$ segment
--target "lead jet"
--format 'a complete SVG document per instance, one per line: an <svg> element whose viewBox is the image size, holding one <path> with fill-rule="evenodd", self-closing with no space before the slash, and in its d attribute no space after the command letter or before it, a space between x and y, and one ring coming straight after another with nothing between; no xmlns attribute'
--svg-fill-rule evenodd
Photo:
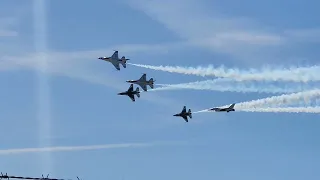
<svg viewBox="0 0 320 180"><path fill-rule="evenodd" d="M172 116L179 116L183 118L187 123L188 121L188 115L192 120L192 113L190 108L187 113L186 108L186 106L184 106L182 111L180 111L182 112L174 115Z"/></svg>
<svg viewBox="0 0 320 180"><path fill-rule="evenodd" d="M35 179L45 180L49 180L49 173L45 178L42 173L42 178L37 178Z"/></svg>
<svg viewBox="0 0 320 180"><path fill-rule="evenodd" d="M1 172L0 179L8 179L9 180L9 178L12 178L6 174L8 173L4 174Z"/></svg>
<svg viewBox="0 0 320 180"><path fill-rule="evenodd" d="M154 82L153 78L149 78L151 79L148 81L146 79L146 74L144 73L141 77L140 79L136 80L128 80L125 82L132 83L139 85L144 91L147 91L147 85L149 85L152 90L154 87Z"/></svg>
<svg viewBox="0 0 320 180"><path fill-rule="evenodd" d="M225 112L235 111L234 107L235 105L235 103L231 104L229 107L225 108L211 108L210 110L218 112L222 112L227 111Z"/></svg>
<svg viewBox="0 0 320 180"><path fill-rule="evenodd" d="M140 97L139 87L138 86L134 92L133 88L133 84L131 84L128 90L124 92L118 93L118 95L126 95L130 97L133 102L135 101L135 99L134 95L136 95L139 99Z"/></svg>
<svg viewBox="0 0 320 180"><path fill-rule="evenodd" d="M120 70L120 68L119 64L122 64L123 67L126 68L126 61L131 59L126 59L125 56L122 56L122 57L120 60L118 56L118 51L115 51L111 57L99 57L98 59L106 61L112 63L117 70Z"/></svg>

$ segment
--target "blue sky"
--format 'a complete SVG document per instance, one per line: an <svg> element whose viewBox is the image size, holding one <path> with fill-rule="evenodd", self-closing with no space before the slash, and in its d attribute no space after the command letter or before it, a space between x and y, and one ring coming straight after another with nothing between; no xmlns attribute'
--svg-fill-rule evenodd
<svg viewBox="0 0 320 180"><path fill-rule="evenodd" d="M64 146L83 146L117 144L131 144L133 147L78 151L24 152L16 154L1 154L0 171L19 176L40 176L45 173L57 178L109 179L143 180L178 179L262 180L277 179L316 179L320 177L319 170L320 163L319 118L317 114L259 113L236 112L232 113L203 113L195 114L188 124L172 115L180 111L184 105L195 111L207 108L272 96L272 94L263 94L186 90L149 92L141 94L141 98L134 103L127 97L117 96L118 92L126 91L129 86L124 80L137 79L143 73L147 73L147 78L153 77L159 83L184 83L208 78L162 72L130 66L117 72L111 64L99 61L96 57L112 55L114 49L119 50L119 56L125 55L132 63L158 65L205 66L209 65L245 68L258 68L265 65L287 66L314 65L318 63L319 52L320 22L318 9L320 1L296 1L275 0L260 2L250 0L234 1L157 0L153 1L139 0L127 0L111 1L105 0L77 1L49 0L42 4L39 0L31 2L6 0L0 3L0 40L1 72L0 79L3 83L0 102L2 125L0 150ZM137 142L151 145L144 147L134 147Z"/></svg>

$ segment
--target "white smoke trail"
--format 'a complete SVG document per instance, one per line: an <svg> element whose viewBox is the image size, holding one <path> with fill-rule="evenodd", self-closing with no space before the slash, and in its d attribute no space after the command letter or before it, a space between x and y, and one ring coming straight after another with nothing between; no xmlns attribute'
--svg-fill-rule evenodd
<svg viewBox="0 0 320 180"><path fill-rule="evenodd" d="M272 108L272 107L276 108L280 108L281 106L285 106L289 105L298 104L310 105L311 104L311 100L313 100L317 103L316 98L320 98L320 91L318 88L317 90L313 90L295 93L289 94L285 94L278 96L274 96L266 98L255 100L245 102L237 103L236 102L235 107L234 106L235 111L239 111L248 109L267 108ZM215 112L208 109L198 111L193 113L211 112ZM221 106L218 108L223 108L228 107L231 105L229 104L227 105Z"/></svg>
<svg viewBox="0 0 320 180"><path fill-rule="evenodd" d="M208 80L204 81L199 81L187 83L175 84L156 84L165 87L154 88L156 89L151 89L148 91L152 91L175 90L183 89L206 90L210 90L219 91L226 92L224 91L236 92L240 92L244 93L247 92L270 93L288 93L299 92L307 90L315 89L315 85L299 84L284 84L282 83L278 85L262 83L252 82L239 82L228 79L223 79L219 78L221 79Z"/></svg>
<svg viewBox="0 0 320 180"><path fill-rule="evenodd" d="M240 109L236 109L235 113L236 112L238 111L243 112L265 112L282 113L320 113L320 106L315 106L317 107L274 107L260 108L256 108ZM203 110L195 112L193 114L197 113L210 112L215 112L208 109L204 110Z"/></svg>
<svg viewBox="0 0 320 180"><path fill-rule="evenodd" d="M295 104L303 102L306 105L310 104L310 101L316 98L320 98L320 89L315 89L317 90L313 90L295 93L289 94L285 94L278 96L274 96L266 98L250 101L246 102L238 103L235 105L235 109L248 109L260 107L267 107L278 106L276 107L282 106Z"/></svg>
<svg viewBox="0 0 320 180"><path fill-rule="evenodd" d="M318 106L316 107L294 107L276 108L259 108L245 109L241 109L235 111L250 112L266 112L281 113L285 112L286 113L320 113L320 107Z"/></svg>
<svg viewBox="0 0 320 180"><path fill-rule="evenodd" d="M261 69L240 70L235 68L233 69L228 69L222 66L217 68L215 68L211 65L207 67L200 67L193 68L195 67L167 66L157 66L147 65L128 63L128 64L139 67L168 72L192 75L203 76L212 76L217 77L228 78L233 79L237 81L287 81L301 82L318 81L320 80L320 73L319 75L320 66L303 67L291 68L270 68L266 67Z"/></svg>

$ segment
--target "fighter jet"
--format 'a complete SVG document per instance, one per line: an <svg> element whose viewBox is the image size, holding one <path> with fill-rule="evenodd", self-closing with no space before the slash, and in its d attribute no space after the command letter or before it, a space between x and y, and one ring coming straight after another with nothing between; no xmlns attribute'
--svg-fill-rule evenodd
<svg viewBox="0 0 320 180"><path fill-rule="evenodd" d="M98 59L106 61L112 63L117 70L120 70L120 68L119 64L122 64L123 67L126 68L126 61L131 59L126 59L125 56L122 56L122 57L120 60L118 56L118 51L115 51L111 57L99 57Z"/></svg>
<svg viewBox="0 0 320 180"><path fill-rule="evenodd" d="M187 113L186 108L186 106L184 106L182 111L181 112L181 113L173 115L174 116L181 116L187 123L188 121L188 115L192 120L192 116L191 109L189 109Z"/></svg>
<svg viewBox="0 0 320 180"><path fill-rule="evenodd" d="M9 176L6 174L8 173L4 174L1 172L0 179L8 179L9 180Z"/></svg>
<svg viewBox="0 0 320 180"><path fill-rule="evenodd" d="M49 180L49 175L48 173L47 177L44 177L42 173L42 178L38 178L38 179L45 180Z"/></svg>
<svg viewBox="0 0 320 180"><path fill-rule="evenodd" d="M234 107L235 105L235 103L231 104L230 106L226 108L211 108L210 110L218 112L220 112L227 111L225 112L235 111Z"/></svg>
<svg viewBox="0 0 320 180"><path fill-rule="evenodd" d="M125 82L132 83L139 85L144 91L147 91L147 85L149 85L152 90L155 87L153 86L154 82L153 77L152 79L151 77L149 81L146 80L146 74L144 73L141 77L140 79L136 80L128 80Z"/></svg>
<svg viewBox="0 0 320 180"><path fill-rule="evenodd" d="M43 173L41 178L33 178L31 179L42 180L67 180L65 179L61 179L53 178L49 178L49 173L45 178L43 175Z"/></svg>
<svg viewBox="0 0 320 180"><path fill-rule="evenodd" d="M130 97L133 102L135 101L135 99L134 95L136 95L139 99L140 97L139 87L138 86L134 92L133 88L133 84L131 84L128 90L124 92L118 93L118 95L126 95Z"/></svg>

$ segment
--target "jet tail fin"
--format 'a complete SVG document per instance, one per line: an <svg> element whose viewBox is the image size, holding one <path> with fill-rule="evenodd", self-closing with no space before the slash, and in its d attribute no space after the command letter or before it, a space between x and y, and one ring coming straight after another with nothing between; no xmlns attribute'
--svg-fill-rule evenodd
<svg viewBox="0 0 320 180"><path fill-rule="evenodd" d="M139 92L136 94L138 98L140 98L140 94L139 87L137 87L136 90L136 92Z"/></svg>
<svg viewBox="0 0 320 180"><path fill-rule="evenodd" d="M149 82L148 80L150 88L153 89L154 87L153 83L154 83L155 80L152 78L150 78Z"/></svg>
<svg viewBox="0 0 320 180"><path fill-rule="evenodd" d="M229 108L233 109L235 105L235 103L231 104Z"/></svg>
<svg viewBox="0 0 320 180"><path fill-rule="evenodd" d="M120 61L120 62L124 68L126 68L126 64L127 60L128 60L130 59L126 59L125 56L122 56L121 60Z"/></svg>
<svg viewBox="0 0 320 180"><path fill-rule="evenodd" d="M188 111L189 114L188 115L192 120L192 113L190 108Z"/></svg>

